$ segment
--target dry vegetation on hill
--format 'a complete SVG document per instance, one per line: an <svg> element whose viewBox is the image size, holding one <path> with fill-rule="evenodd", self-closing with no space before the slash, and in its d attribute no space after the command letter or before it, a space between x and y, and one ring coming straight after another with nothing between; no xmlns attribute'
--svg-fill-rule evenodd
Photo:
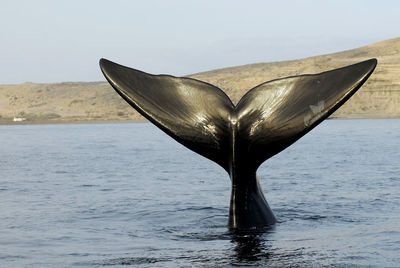
<svg viewBox="0 0 400 268"><path fill-rule="evenodd" d="M348 65L371 58L378 58L378 65L374 73L362 88L342 107L331 116L338 118L389 118L400 117L400 38L384 41L360 48L342 52L292 61L252 64L212 71L191 75L191 77L211 83L223 89L230 97L235 104L244 93L253 87L268 80L301 74L316 73ZM0 123L12 123L14 117L26 118L27 122L56 122L89 121L132 120L141 120L141 116L122 100L106 82L79 83L72 82L68 83L46 84L27 83L16 85L0 85Z"/></svg>

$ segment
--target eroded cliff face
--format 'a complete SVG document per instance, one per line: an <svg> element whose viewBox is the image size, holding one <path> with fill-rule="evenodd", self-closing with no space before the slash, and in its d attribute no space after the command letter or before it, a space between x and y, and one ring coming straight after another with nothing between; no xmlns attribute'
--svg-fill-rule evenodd
<svg viewBox="0 0 400 268"><path fill-rule="evenodd" d="M317 73L341 67L372 58L378 58L378 65L374 73L364 85L348 102L331 116L335 118L389 118L400 117L400 37L356 49L342 52L292 61L253 64L217 70L191 75L191 77L211 83L223 89L235 103L251 88L259 84L271 80L296 75ZM41 84L26 83L18 85L0 85L0 122L4 123L13 122L14 117L25 118L29 122L83 121L124 120L139 120L143 118L123 100L115 92L106 82L80 83Z"/></svg>

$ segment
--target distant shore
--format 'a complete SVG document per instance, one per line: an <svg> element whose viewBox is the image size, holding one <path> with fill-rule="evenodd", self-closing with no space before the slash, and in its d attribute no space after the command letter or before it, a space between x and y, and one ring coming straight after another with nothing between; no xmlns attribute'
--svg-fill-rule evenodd
<svg viewBox="0 0 400 268"><path fill-rule="evenodd" d="M84 120L86 119L78 120L64 120L60 119L56 120L33 120L17 121L0 119L0 125L30 125L51 124L100 124L121 123L144 123L149 121L145 119L139 119L119 120Z"/></svg>
<svg viewBox="0 0 400 268"><path fill-rule="evenodd" d="M352 119L383 118L400 118L400 38L395 38L352 50L291 61L252 64L215 70L188 76L214 85L222 89L232 101L233 105L237 103L248 90L264 82L280 78L303 74L314 74L338 68L376 57L379 63L368 81L338 110L330 118ZM116 93L109 83L103 82L68 82L48 84L32 83L26 83L15 85L0 85L0 124L6 125L34 124L85 123L143 122L147 121Z"/></svg>
<svg viewBox="0 0 400 268"><path fill-rule="evenodd" d="M143 118L143 119L114 120L84 120L86 119L78 120L64 120L60 119L56 120L28 120L17 122L9 120L0 119L0 125L36 125L59 124L103 124L126 123L148 123L149 121ZM339 117L331 117L327 120L355 120L378 119L399 119L399 117L386 117L349 117L345 118Z"/></svg>

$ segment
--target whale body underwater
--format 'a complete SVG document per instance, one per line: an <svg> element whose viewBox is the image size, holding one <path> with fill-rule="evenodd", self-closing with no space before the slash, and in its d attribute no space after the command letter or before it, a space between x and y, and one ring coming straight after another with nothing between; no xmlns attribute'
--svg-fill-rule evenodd
<svg viewBox="0 0 400 268"><path fill-rule="evenodd" d="M231 197L229 213L229 227L235 230L245 230L260 229L274 225L276 219L264 196L256 172L259 166L266 160L288 147L324 120L348 100L368 79L377 65L377 59L372 59L344 67L316 74L297 75L265 82L251 89L234 105L228 96L219 88L208 83L191 78L166 75L154 75L120 65L105 59L100 59L100 67L105 77L118 94L142 115L178 142L197 153L215 162L227 171L231 180Z"/></svg>

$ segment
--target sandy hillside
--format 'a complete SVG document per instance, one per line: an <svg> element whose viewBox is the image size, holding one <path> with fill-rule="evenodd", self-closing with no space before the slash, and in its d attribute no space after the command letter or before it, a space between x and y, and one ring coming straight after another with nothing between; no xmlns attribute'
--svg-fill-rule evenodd
<svg viewBox="0 0 400 268"><path fill-rule="evenodd" d="M292 61L253 64L211 71L190 76L211 83L223 89L231 98L235 104L247 90L265 81L299 74L316 73L348 65L371 58L378 58L378 66L373 74L362 88L342 107L332 116L342 118L387 118L400 117L400 37L356 49L342 52ZM0 85L0 123L8 123L13 122L14 117L26 118L26 122L43 122L123 120L141 119L140 115L122 100L106 82L98 82L86 83L72 82L70 83L44 84L27 83L16 85Z"/></svg>
<svg viewBox="0 0 400 268"><path fill-rule="evenodd" d="M356 94L332 116L343 118L365 118L400 117L400 38L384 41L356 49L337 53L319 56L293 61L253 64L208 72L193 75L195 78L209 82L218 86L224 90L232 99L236 103L247 90L265 81L300 74L307 74L317 73L332 69L341 67L372 58L378 58L378 65L374 72L368 80Z"/></svg>

